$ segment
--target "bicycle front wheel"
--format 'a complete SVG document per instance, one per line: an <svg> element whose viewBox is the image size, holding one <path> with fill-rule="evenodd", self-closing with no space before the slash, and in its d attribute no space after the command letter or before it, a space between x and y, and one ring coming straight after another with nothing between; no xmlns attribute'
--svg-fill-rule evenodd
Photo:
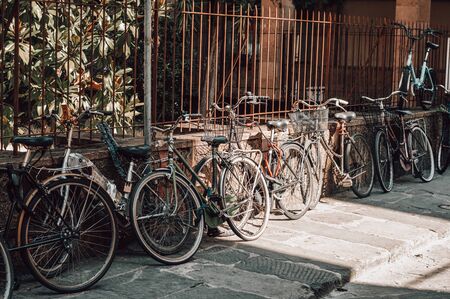
<svg viewBox="0 0 450 299"><path fill-rule="evenodd" d="M117 245L117 224L111 199L105 190L94 182L82 177L71 177L46 183L47 194L37 191L27 203L28 209L20 214L18 232L20 237L17 244L30 247L22 251L22 257L36 279L45 286L57 292L66 293L81 292L91 287L101 279L107 272L114 258ZM64 210L61 203L65 201Z"/></svg>
<svg viewBox="0 0 450 299"><path fill-rule="evenodd" d="M352 190L359 198L363 198L369 196L373 187L374 179L374 169L372 153L370 147L362 134L356 134L347 140L350 142L347 142L344 160L345 164L345 169L352 181Z"/></svg>
<svg viewBox="0 0 450 299"><path fill-rule="evenodd" d="M323 168L319 140L314 142L310 142L305 145L305 155L304 159L307 160L310 166L311 178L311 183L309 186L309 194L311 198L309 206L310 209L314 209L319 202L322 192L324 176L324 172Z"/></svg>
<svg viewBox="0 0 450 299"><path fill-rule="evenodd" d="M286 143L281 146L283 154L280 173L278 174L277 179L281 184L277 184L274 191L272 193L277 199L281 209L288 218L294 220L299 219L308 211L311 200L310 192L311 180L311 174L309 161L304 158L304 152L300 145L293 143Z"/></svg>
<svg viewBox="0 0 450 299"><path fill-rule="evenodd" d="M227 166L223 169L220 184L220 189L223 200L223 207L228 224L237 236L246 241L250 241L258 239L263 233L269 221L270 209L270 201L269 192L265 180L257 163L245 156L236 156L226 162Z"/></svg>
<svg viewBox="0 0 450 299"><path fill-rule="evenodd" d="M4 299L8 299L12 297L13 283L14 278L13 275L13 269L9 252L7 248L3 239L0 239L0 298Z"/></svg>
<svg viewBox="0 0 450 299"><path fill-rule="evenodd" d="M131 196L130 207L130 218L133 229L143 249L151 256L159 262L170 265L180 264L189 260L197 251L201 243L204 227L204 219L197 193L190 182L180 174L172 173L168 170L160 170L152 173L142 179L135 187Z"/></svg>
<svg viewBox="0 0 450 299"><path fill-rule="evenodd" d="M392 190L394 181L394 172L393 157L391 148L390 143L384 130L378 130L375 137L374 150L374 158L376 167L376 171L377 175L380 185L384 192L389 192Z"/></svg>
<svg viewBox="0 0 450 299"><path fill-rule="evenodd" d="M443 174L446 170L448 166L449 162L450 152L449 136L447 131L447 134L444 134L440 139L438 147L437 158L437 168L436 168L439 174Z"/></svg>
<svg viewBox="0 0 450 299"><path fill-rule="evenodd" d="M415 126L408 134L408 143L410 148L414 175L421 178L421 180L425 182L429 182L433 179L435 166L434 165L434 157L432 148L429 140L426 134L420 126Z"/></svg>

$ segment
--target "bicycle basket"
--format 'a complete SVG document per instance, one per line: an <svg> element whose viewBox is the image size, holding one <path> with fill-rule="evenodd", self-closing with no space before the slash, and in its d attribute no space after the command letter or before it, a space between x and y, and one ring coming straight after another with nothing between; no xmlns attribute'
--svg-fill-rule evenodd
<svg viewBox="0 0 450 299"><path fill-rule="evenodd" d="M302 110L298 110L289 114L290 120L291 118L293 128L296 133L309 133L322 131L326 131L328 128L328 120L329 108L319 108L321 109Z"/></svg>
<svg viewBox="0 0 450 299"><path fill-rule="evenodd" d="M381 112L380 108L377 104L373 103L369 103L362 106L362 109L360 113L363 117L366 125L368 127L376 127L381 125L382 123Z"/></svg>
<svg viewBox="0 0 450 299"><path fill-rule="evenodd" d="M232 127L230 123L229 119L217 118L206 118L204 126L204 134L202 137L202 141L207 142L211 142L215 137L224 136L229 138ZM234 126L235 137L233 136L233 140L229 141L236 142L240 142L242 139L244 128L245 127L237 124Z"/></svg>

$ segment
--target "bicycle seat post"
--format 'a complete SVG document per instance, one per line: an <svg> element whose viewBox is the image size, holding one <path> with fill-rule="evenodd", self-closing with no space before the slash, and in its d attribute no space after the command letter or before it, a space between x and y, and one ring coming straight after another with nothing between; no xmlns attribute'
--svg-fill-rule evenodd
<svg viewBox="0 0 450 299"><path fill-rule="evenodd" d="M27 149L24 159L21 164L21 166L25 168L30 162L31 161L31 157L32 151L30 147L27 147Z"/></svg>

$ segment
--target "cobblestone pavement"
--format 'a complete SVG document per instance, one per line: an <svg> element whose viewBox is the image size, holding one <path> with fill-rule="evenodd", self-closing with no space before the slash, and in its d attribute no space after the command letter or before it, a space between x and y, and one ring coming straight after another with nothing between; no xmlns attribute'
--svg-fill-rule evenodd
<svg viewBox="0 0 450 299"><path fill-rule="evenodd" d="M333 298L369 298L379 296L389 298L450 298L449 280L450 248L450 212L447 208L450 204L450 173L426 184L406 176L397 181L393 192L385 194L376 189L370 199L356 199L350 192L344 192L333 198L325 198L317 208L298 221L289 221L280 215L272 215L267 231L260 239L254 242L242 242L235 238L219 239L206 238L192 262L178 266L163 266L144 255L136 245L130 244L127 249L120 252L107 276L91 290L80 294L56 295L42 287L27 276L21 276L22 284L14 298L227 298L314 298L327 295Z"/></svg>

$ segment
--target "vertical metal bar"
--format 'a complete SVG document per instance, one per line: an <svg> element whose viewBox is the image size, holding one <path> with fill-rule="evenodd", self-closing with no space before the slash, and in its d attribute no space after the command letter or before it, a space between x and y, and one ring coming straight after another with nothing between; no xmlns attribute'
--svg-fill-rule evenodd
<svg viewBox="0 0 450 299"><path fill-rule="evenodd" d="M302 53L303 39L303 26L304 22L303 17L303 11L304 10L300 11L300 16L299 27L300 25L299 32L299 37L297 59L297 65L298 63L297 70L297 89L296 100L300 99L301 81L302 83L301 70Z"/></svg>
<svg viewBox="0 0 450 299"><path fill-rule="evenodd" d="M273 43L274 53L272 64L273 69L272 86L272 104L271 117L274 118L275 110L275 105L276 97L275 99L276 84L276 80L277 76L276 75L277 67L279 64L277 63L278 51L279 51L281 47L278 43L278 7L276 7L275 10L275 26L274 31L275 35L275 39Z"/></svg>
<svg viewBox="0 0 450 299"><path fill-rule="evenodd" d="M167 107L166 106L168 97L166 97L166 91L167 67L168 63L167 62L167 40L168 36L167 32L168 28L168 7L167 2L164 6L164 27L163 36L164 40L163 45L163 61L162 65L163 69L163 82L162 80L163 89L162 94L163 96L161 112L162 120L164 121L168 120L166 118Z"/></svg>
<svg viewBox="0 0 450 299"><path fill-rule="evenodd" d="M194 57L193 57L194 37L194 32L195 34L194 26L195 14L191 14L191 20L190 41L190 62L189 66L190 72L190 76L189 81L190 79L189 96L189 111L192 111L192 99L193 91L192 93L193 85L193 61ZM193 13L195 10L194 1L192 1L192 5L191 7Z"/></svg>
<svg viewBox="0 0 450 299"><path fill-rule="evenodd" d="M153 105L152 96L152 51L151 46L152 48L151 40L152 42L152 4L151 0L145 0L144 9L144 61L145 65L144 72L144 141L146 145L151 145L152 141L151 127L152 119L152 109Z"/></svg>
<svg viewBox="0 0 450 299"><path fill-rule="evenodd" d="M245 36L246 40L246 47L245 66L245 83L244 92L247 92L248 90L248 83L249 69L248 71L249 63L249 44L251 40L250 37L250 7L251 6L247 5L247 15L246 13L247 18L245 18L246 22L246 32Z"/></svg>
<svg viewBox="0 0 450 299"><path fill-rule="evenodd" d="M19 5L17 5L17 9L14 10L14 42L15 43L14 50L14 70L13 81L14 87L13 96L14 110L13 115L14 119L13 130L13 134L16 135L18 134L18 124L19 118L18 120L19 110L19 73L20 69L19 52L20 31L19 18ZM17 152L17 147L15 144L13 150L15 155ZM3 84L3 82L0 83Z"/></svg>
<svg viewBox="0 0 450 299"><path fill-rule="evenodd" d="M185 58L186 38L186 0L183 0L182 11L182 55L181 60L182 58L181 67L181 83L180 104L180 109L183 110L184 108L184 101L185 75Z"/></svg>
<svg viewBox="0 0 450 299"><path fill-rule="evenodd" d="M225 99L226 79L225 81L226 75L226 60L227 40L227 20L226 15L225 15L228 9L228 7L227 3L224 3L224 14L223 21L224 19L223 38L223 49L222 70L222 85L221 89L222 105L222 109L225 105ZM221 115L223 118L223 113Z"/></svg>
<svg viewBox="0 0 450 299"><path fill-rule="evenodd" d="M209 94L210 90L210 63L210 58L211 52L210 54L211 44L211 4L212 3L208 2L208 33L207 40L208 38L207 47L207 61L206 82L206 97L204 100L206 101L205 106L206 107L205 111L207 111L210 104L209 102L210 96ZM198 112L203 113L203 110Z"/></svg>
<svg viewBox="0 0 450 299"><path fill-rule="evenodd" d="M240 90L241 86L241 69L242 71L241 61L243 45L242 46L243 27L243 23L242 25L243 19L243 9L242 5L240 5L239 14L239 42L238 61L238 75L237 98L240 98L240 94L241 94Z"/></svg>
<svg viewBox="0 0 450 299"><path fill-rule="evenodd" d="M196 113L199 113L201 110L201 98L202 94L201 90L202 82L202 71L203 59L202 55L203 49L203 14L200 14L200 18L199 35L200 33L199 40L199 50L198 71L198 83L197 90L198 96L197 109ZM203 1L201 1L200 4L200 12L203 13ZM189 113L193 113L192 109L191 111L190 109Z"/></svg>
<svg viewBox="0 0 450 299"><path fill-rule="evenodd" d="M230 78L231 76L230 82L230 86L229 93L230 101L233 102L233 87L234 71L235 67L234 56L235 55L234 50L235 44L234 46L235 34L235 25L234 27L235 21L235 4L233 1L232 9L233 15L232 13L231 24L231 63ZM237 52L240 53L240 51ZM239 69L238 72L240 71Z"/></svg>
<svg viewBox="0 0 450 299"><path fill-rule="evenodd" d="M291 28L291 11L292 10L288 9L288 14L287 19L288 17L287 24L287 44L286 49L285 76L284 80L285 80L284 102L285 100L284 107L284 112L283 117L286 117L287 106L288 102L289 86L289 72L291 64L292 63L289 63L290 54L290 50Z"/></svg>
<svg viewBox="0 0 450 299"><path fill-rule="evenodd" d="M291 88L290 95L290 103L289 107L292 107L292 104L294 100L295 94L295 76L296 70L295 66L296 58L296 54L298 50L297 48L298 46L297 41L298 43L297 34L297 10L295 10L294 13L294 17L293 22L291 21L292 22L294 27L293 38L293 44L291 61L290 65L291 85L290 90Z"/></svg>
<svg viewBox="0 0 450 299"><path fill-rule="evenodd" d="M283 53L284 45L284 19L285 11L283 8L281 11L281 16L280 23L281 21L280 40L280 48L279 52L280 56L279 73L280 74L279 79L279 83L278 104L278 113L277 117L281 118L280 110L281 112L281 107L283 87L283 63L284 51Z"/></svg>
<svg viewBox="0 0 450 299"><path fill-rule="evenodd" d="M306 25L305 34L304 59L304 63L303 82L303 95L302 99L306 99L306 89L307 73L307 69L308 61L307 57L308 57L309 44L308 40L309 38L308 34L309 34L310 21L309 20L309 11L306 11Z"/></svg>
<svg viewBox="0 0 450 299"><path fill-rule="evenodd" d="M158 89L157 91L158 83L158 77L159 63L158 61L159 53L159 5L160 1L155 1L153 12L153 26L152 30L153 40L153 49L152 72L151 70L152 78L150 82L153 84L151 91L152 91L152 107L151 111L152 115L151 118L155 123L158 119L157 103L157 99ZM152 0L145 0L150 1Z"/></svg>
<svg viewBox="0 0 450 299"><path fill-rule="evenodd" d="M269 76L270 54L270 51L271 47L270 42L272 37L271 28L271 8L269 5L268 10L268 16L267 21L268 25L267 32L267 42L266 46L267 50L266 65L266 80L265 84L266 88L266 96L268 96L269 92L268 88L269 88L270 83ZM272 97L272 103L274 99ZM266 105L266 110L267 108L267 103Z"/></svg>

